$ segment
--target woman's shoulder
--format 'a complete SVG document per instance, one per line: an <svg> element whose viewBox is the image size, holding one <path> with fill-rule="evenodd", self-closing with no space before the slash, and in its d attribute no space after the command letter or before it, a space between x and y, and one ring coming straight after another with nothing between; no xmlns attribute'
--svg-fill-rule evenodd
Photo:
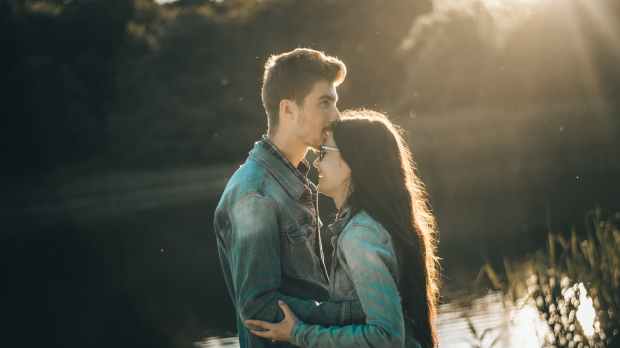
<svg viewBox="0 0 620 348"><path fill-rule="evenodd" d="M365 267L370 263L378 263L387 264L389 268L395 272L397 268L395 252L391 237L387 230L376 220L372 216L365 212L357 212L351 219L341 233L341 240L338 246L339 251L344 257L348 265L353 269L360 267Z"/></svg>
<svg viewBox="0 0 620 348"><path fill-rule="evenodd" d="M344 240L359 240L361 239L368 242L375 242L386 243L390 240L390 236L387 230L375 219L364 210L358 212L352 217L344 228L341 235Z"/></svg>

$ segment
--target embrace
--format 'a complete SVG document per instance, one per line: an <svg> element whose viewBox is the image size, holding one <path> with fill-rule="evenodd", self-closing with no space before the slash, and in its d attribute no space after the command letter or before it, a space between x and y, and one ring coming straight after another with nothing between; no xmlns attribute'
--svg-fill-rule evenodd
<svg viewBox="0 0 620 348"><path fill-rule="evenodd" d="M312 49L300 48L268 58L265 67L261 91L263 104L267 117L267 132L254 146L245 162L230 178L215 211L214 227L223 274L237 314L240 347L437 347L435 322L438 293L435 220L430 210L424 187L416 173L412 156L399 128L381 113L368 110L350 110L339 113L337 88L345 79L346 67L341 60ZM332 198L338 211L332 224L324 227L318 213L318 192ZM319 154L312 164L318 172L318 186L306 177L311 165L305 157L309 149ZM327 256L323 251L329 244L333 251Z"/></svg>

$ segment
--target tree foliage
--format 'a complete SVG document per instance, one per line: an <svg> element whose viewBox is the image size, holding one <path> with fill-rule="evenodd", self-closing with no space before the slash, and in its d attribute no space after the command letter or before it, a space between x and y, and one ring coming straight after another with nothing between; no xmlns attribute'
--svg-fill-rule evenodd
<svg viewBox="0 0 620 348"><path fill-rule="evenodd" d="M552 2L525 17L520 11L496 12L479 0L461 8L444 9L429 1L327 0L308 1L292 0L232 0L226 1L184 0L160 6L152 0L66 1L3 1L0 7L2 41L7 49L0 59L3 72L2 92L5 97L8 126L2 129L5 157L15 173L35 173L69 165L159 166L204 164L240 159L267 124L258 96L263 63L269 55L301 46L310 46L343 58L349 69L347 80L339 89L342 108L363 106L390 112L397 117L420 111L453 110L479 105L509 107L527 104L586 103L601 98L615 105L620 79L617 17L620 7L611 0L597 2L596 12L580 1Z"/></svg>

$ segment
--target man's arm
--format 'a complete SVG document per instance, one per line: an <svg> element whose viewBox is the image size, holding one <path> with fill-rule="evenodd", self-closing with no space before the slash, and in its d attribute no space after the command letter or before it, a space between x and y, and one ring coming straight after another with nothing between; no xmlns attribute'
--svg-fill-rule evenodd
<svg viewBox="0 0 620 348"><path fill-rule="evenodd" d="M279 291L282 277L280 259L280 233L277 220L276 205L274 201L257 193L249 193L234 204L230 213L231 223L230 264L235 296L234 301L238 312L242 320L255 319L274 322L284 318L277 305L279 299L285 301L301 319L309 323L324 325L339 325L364 321L364 313L359 301L329 302L324 302L318 305L313 300L304 300L285 295Z"/></svg>

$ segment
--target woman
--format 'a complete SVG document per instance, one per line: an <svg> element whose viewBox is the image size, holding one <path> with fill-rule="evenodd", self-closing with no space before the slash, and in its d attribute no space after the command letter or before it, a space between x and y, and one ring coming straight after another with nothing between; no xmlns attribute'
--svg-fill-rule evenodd
<svg viewBox="0 0 620 348"><path fill-rule="evenodd" d="M366 110L345 112L340 120L334 126L315 163L319 173L319 191L333 199L338 210L336 222L331 225L335 244L330 280L330 297L334 300L360 300L366 316L365 324L336 327L309 325L299 321L285 303L279 303L286 317L278 323L249 320L245 322L255 335L276 341L287 341L297 346L312 347L437 347L435 324L437 291L437 261L435 255L435 220L428 207L424 187L414 171L412 158L407 146L395 126L382 114Z"/></svg>

